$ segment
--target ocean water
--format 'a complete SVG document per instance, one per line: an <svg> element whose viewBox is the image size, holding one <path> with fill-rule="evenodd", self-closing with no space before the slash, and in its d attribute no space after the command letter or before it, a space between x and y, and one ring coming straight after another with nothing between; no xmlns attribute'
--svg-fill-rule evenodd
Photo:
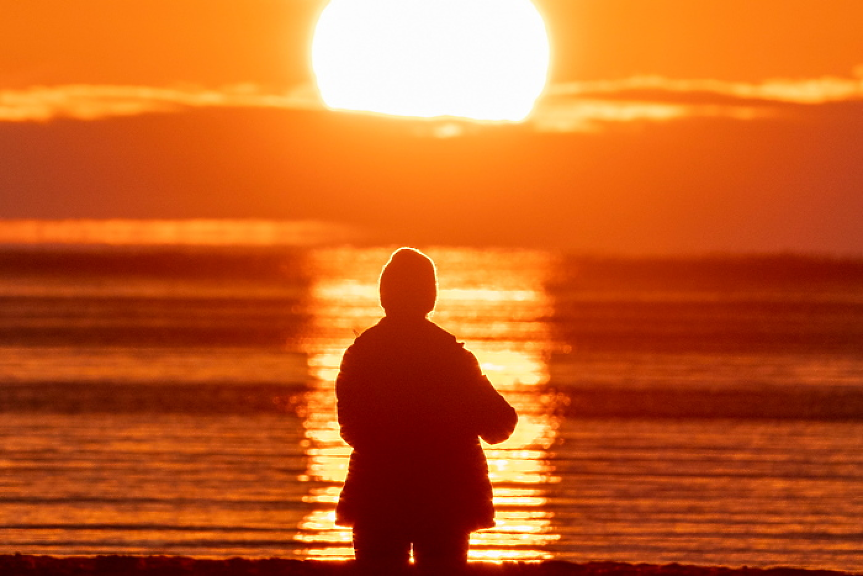
<svg viewBox="0 0 863 576"><path fill-rule="evenodd" d="M786 256L658 259L600 259L527 250L428 249L438 265L441 293L434 320L466 342L492 381L520 412L520 424L510 441L486 448L496 497L498 527L473 535L471 557L477 560L608 560L863 570L863 262ZM380 317L375 282L389 248L8 246L0 255L0 553L77 554L178 554L207 557L351 558L350 532L333 524L333 512L350 450L338 437L332 384L344 347Z"/></svg>

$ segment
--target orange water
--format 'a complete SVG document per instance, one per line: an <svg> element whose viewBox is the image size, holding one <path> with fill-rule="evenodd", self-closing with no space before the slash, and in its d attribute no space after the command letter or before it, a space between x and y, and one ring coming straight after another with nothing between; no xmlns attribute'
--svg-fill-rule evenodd
<svg viewBox="0 0 863 576"><path fill-rule="evenodd" d="M495 490L498 526L472 537L473 560L612 560L863 569L863 498L863 358L857 346L863 315L860 292L827 281L817 290L795 284L738 285L673 277L657 284L632 267L600 280L576 273L578 261L536 251L483 251L429 248L439 268L440 298L434 320L460 337L479 359L486 374L521 414L520 424L510 441L486 449ZM0 349L0 439L0 553L79 554L118 553L216 556L351 558L350 532L333 524L333 512L349 454L335 422L333 381L344 347L381 316L374 283L390 249L337 249L199 250L190 252L133 250L19 254L2 261Z"/></svg>

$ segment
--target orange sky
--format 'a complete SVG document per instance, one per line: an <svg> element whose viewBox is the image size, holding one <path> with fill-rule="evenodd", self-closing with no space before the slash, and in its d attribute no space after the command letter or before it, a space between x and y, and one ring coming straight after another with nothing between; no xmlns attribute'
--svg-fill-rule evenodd
<svg viewBox="0 0 863 576"><path fill-rule="evenodd" d="M186 83L208 86L250 82L280 88L309 80L308 45L315 19L325 0L103 0L32 0L25 2L2 0L4 18L0 22L0 66L3 88L77 83L166 85ZM590 79L612 79L652 73L673 78L709 78L753 82L769 78L811 78L826 75L849 76L863 61L863 36L860 32L863 8L859 0L757 0L535 0L546 20L555 45L554 82Z"/></svg>
<svg viewBox="0 0 863 576"><path fill-rule="evenodd" d="M359 117L322 110L311 85L309 41L322 0L77 0L0 1L0 218L153 218L234 217L323 220L356 226L370 239L398 243L463 243L544 246L574 250L624 252L759 251L787 250L863 254L863 146L858 135L863 133L863 4L857 0L536 0L552 36L553 60L549 89L528 123L509 127L433 124Z"/></svg>

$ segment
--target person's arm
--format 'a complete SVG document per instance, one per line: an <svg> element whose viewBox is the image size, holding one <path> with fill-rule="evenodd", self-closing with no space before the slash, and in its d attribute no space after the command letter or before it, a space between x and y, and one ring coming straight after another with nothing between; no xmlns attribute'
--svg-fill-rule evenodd
<svg viewBox="0 0 863 576"><path fill-rule="evenodd" d="M358 395L360 388L357 382L357 372L352 352L352 347L349 347L344 354L336 381L337 414L341 438L350 445L354 447L357 440L357 430L360 426L358 419L360 408Z"/></svg>
<svg viewBox="0 0 863 576"><path fill-rule="evenodd" d="M483 376L484 384L484 401L479 436L490 444L496 444L504 441L510 437L519 421L515 410L493 387L489 380Z"/></svg>
<svg viewBox="0 0 863 576"><path fill-rule="evenodd" d="M515 410L493 386L487 377L483 374L477 360L469 351L465 350L472 382L475 400L474 413L478 434L482 439L491 444L497 444L509 438L517 425L518 417Z"/></svg>

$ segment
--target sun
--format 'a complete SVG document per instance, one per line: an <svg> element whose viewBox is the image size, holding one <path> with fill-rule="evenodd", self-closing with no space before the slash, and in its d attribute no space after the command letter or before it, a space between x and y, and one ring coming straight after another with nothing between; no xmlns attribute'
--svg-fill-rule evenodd
<svg viewBox="0 0 863 576"><path fill-rule="evenodd" d="M520 121L528 116L545 85L549 66L549 43L542 17L530 0L331 0L319 17L312 44L312 66L323 101L329 108L428 118L445 116L491 121Z"/></svg>

